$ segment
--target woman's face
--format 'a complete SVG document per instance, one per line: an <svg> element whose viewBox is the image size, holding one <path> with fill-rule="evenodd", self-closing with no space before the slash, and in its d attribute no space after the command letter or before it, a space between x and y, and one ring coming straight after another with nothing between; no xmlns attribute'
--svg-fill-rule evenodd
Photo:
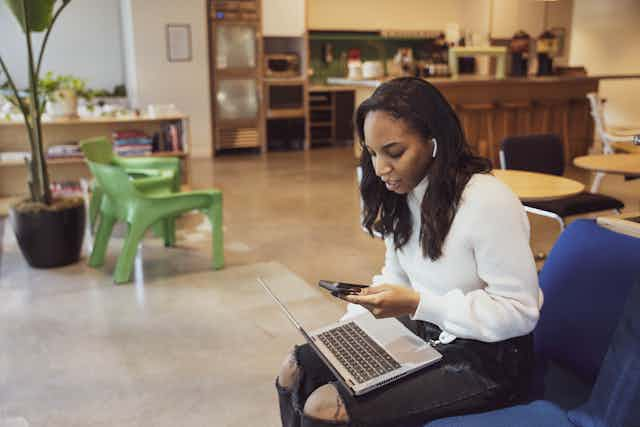
<svg viewBox="0 0 640 427"><path fill-rule="evenodd" d="M432 160L433 142L426 142L417 134L408 127L403 120L397 119L383 111L372 111L367 114L364 123L364 134L366 146L371 158L376 175L385 183L387 190L400 194L405 194L411 191L424 177L427 169Z"/></svg>

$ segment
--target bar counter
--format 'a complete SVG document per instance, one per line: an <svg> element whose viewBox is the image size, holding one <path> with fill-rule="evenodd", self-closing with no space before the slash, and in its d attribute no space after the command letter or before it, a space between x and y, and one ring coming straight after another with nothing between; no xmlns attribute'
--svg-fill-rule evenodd
<svg viewBox="0 0 640 427"><path fill-rule="evenodd" d="M565 163L569 165L574 157L586 154L593 141L593 123L586 94L590 92L598 92L599 81L605 79L640 78L635 75L566 76L552 76L517 78L508 77L502 79L484 76L460 76L453 78L431 78L425 79L437 87L454 107L460 118L468 140L478 153L487 157L498 167L500 142L507 136L541 133L556 133L562 138L565 148ZM376 86L389 79L367 80L353 80L341 78L329 78L326 85L310 85L310 91L355 90L355 106L371 95ZM359 147L356 143L356 153L359 157Z"/></svg>

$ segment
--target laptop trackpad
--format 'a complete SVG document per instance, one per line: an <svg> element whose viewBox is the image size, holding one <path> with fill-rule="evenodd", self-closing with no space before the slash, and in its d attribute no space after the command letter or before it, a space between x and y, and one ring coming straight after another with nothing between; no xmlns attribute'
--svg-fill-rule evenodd
<svg viewBox="0 0 640 427"><path fill-rule="evenodd" d="M354 319L356 323L374 338L380 344L401 364L408 363L412 364L421 363L433 359L437 359L441 356L432 347L419 337L414 334L395 318L377 319L369 313L366 313Z"/></svg>

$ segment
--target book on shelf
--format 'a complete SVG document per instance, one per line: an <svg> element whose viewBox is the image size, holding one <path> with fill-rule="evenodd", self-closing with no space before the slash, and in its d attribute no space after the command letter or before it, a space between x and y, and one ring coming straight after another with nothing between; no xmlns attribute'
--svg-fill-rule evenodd
<svg viewBox="0 0 640 427"><path fill-rule="evenodd" d="M53 197L57 198L78 197L82 197L84 194L82 186L80 182L73 180L67 181L54 181L50 183L50 187L51 191Z"/></svg>
<svg viewBox="0 0 640 427"><path fill-rule="evenodd" d="M70 143L54 145L48 147L46 155L47 159L60 159L81 158L85 158L77 142L70 142Z"/></svg>
<svg viewBox="0 0 640 427"><path fill-rule="evenodd" d="M31 159L31 152L15 151L8 151L6 152L0 152L0 162L9 162L24 161L24 159Z"/></svg>
<svg viewBox="0 0 640 427"><path fill-rule="evenodd" d="M165 151L182 152L184 148L182 143L183 133L181 121L167 124L162 127L162 136L160 146L163 148L159 151Z"/></svg>

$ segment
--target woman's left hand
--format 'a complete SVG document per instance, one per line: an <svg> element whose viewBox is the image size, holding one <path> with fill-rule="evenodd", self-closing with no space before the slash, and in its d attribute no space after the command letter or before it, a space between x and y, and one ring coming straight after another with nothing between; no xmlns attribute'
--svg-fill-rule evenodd
<svg viewBox="0 0 640 427"><path fill-rule="evenodd" d="M349 302L361 305L367 309L377 318L381 318L396 317L404 315L414 315L420 301L420 294L414 290L403 286L385 284L380 286L369 287L362 290L357 294L344 296L344 299Z"/></svg>

